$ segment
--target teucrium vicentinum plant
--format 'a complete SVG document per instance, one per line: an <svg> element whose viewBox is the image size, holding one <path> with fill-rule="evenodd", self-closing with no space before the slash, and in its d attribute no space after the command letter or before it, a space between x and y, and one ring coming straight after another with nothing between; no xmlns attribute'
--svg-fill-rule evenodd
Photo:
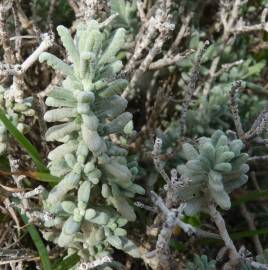
<svg viewBox="0 0 268 270"><path fill-rule="evenodd" d="M110 3L112 13L116 13L118 14L113 23L116 26L124 27L125 28L132 33L136 32L139 22L137 16L137 5L136 0L129 1L121 0L111 0Z"/></svg>
<svg viewBox="0 0 268 270"><path fill-rule="evenodd" d="M248 159L248 154L241 152L243 145L242 141L238 139L230 140L222 131L218 130L209 138L205 137L200 138L199 141L198 146L196 147L189 143L183 144L183 155L187 162L186 164L178 165L177 169L182 178L188 180L188 184L183 187L178 189L177 195L180 200L186 201L185 213L190 215L203 210L211 199L212 200L223 209L228 209L231 207L231 203L229 193L246 183L248 178L246 174L250 168L246 163Z"/></svg>
<svg viewBox="0 0 268 270"><path fill-rule="evenodd" d="M216 261L214 260L209 261L206 255L199 256L195 254L193 262L189 262L188 261L186 270L215 270L216 268Z"/></svg>
<svg viewBox="0 0 268 270"><path fill-rule="evenodd" d="M136 193L143 194L143 188L133 182L137 164L135 161L128 162L126 150L116 145L111 139L110 134L122 135L131 133L132 114L125 112L127 101L119 95L127 85L127 80L116 77L122 68L122 62L116 59L116 55L124 43L125 33L124 28L119 28L108 38L101 30L97 21L92 20L87 23L79 26L73 40L68 29L62 26L57 28L63 44L67 51L70 64L64 62L50 53L43 53L40 57L41 62L45 61L57 71L62 73L66 77L61 86L54 88L49 94L46 100L47 105L54 108L46 112L44 117L47 122L60 122L47 129L46 136L46 141L56 141L61 144L49 153L49 168L51 173L63 179L50 191L44 203L45 210L54 214L55 218L44 223L47 228L44 232L45 237L63 247L67 247L70 253L77 252L84 260L93 260L100 256L107 255L111 250L111 246L121 249L135 257L139 255L135 245L126 238L126 231L122 227L129 221L134 221L136 217L133 208L129 201Z"/></svg>
<svg viewBox="0 0 268 270"><path fill-rule="evenodd" d="M33 97L30 96L26 98L23 98L23 92L17 88L16 84L15 84L7 88L0 86L0 106L4 111L9 119L16 128L22 133L26 133L30 130L30 126L26 122L26 117L35 117L35 112L32 107ZM6 128L0 120L0 155L4 154L7 149L7 145L8 141Z"/></svg>

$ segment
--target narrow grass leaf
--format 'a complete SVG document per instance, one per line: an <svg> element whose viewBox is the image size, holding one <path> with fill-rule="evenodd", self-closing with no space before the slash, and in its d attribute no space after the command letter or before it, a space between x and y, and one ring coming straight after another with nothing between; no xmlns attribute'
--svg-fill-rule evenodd
<svg viewBox="0 0 268 270"><path fill-rule="evenodd" d="M68 258L63 259L59 262L53 267L53 270L67 270L74 266L79 262L80 258L77 254L73 254L67 257Z"/></svg>
<svg viewBox="0 0 268 270"><path fill-rule="evenodd" d="M7 176L17 175L18 176L23 175L36 180L44 182L54 183L58 183L61 179L58 177L52 175L48 173L35 171L22 171L12 172L0 170L0 175Z"/></svg>
<svg viewBox="0 0 268 270"><path fill-rule="evenodd" d="M29 176L39 181L45 182L56 183L60 182L61 179L58 177L51 175L52 174L42 172L34 171L35 172L31 172Z"/></svg>
<svg viewBox="0 0 268 270"><path fill-rule="evenodd" d="M254 201L258 200L264 197L267 197L268 195L268 189L264 189L266 190L258 191L250 191L245 194L242 195L237 198L232 202L232 206L235 207L247 202Z"/></svg>
<svg viewBox="0 0 268 270"><path fill-rule="evenodd" d="M237 240L246 238L251 237L258 235L268 235L268 228L261 228L261 229L246 231L244 231L232 233L230 235L233 240Z"/></svg>
<svg viewBox="0 0 268 270"><path fill-rule="evenodd" d="M3 110L0 107L0 119L3 123L10 133L17 141L27 152L31 157L36 165L39 171L43 172L47 172L48 170L42 160L37 150L25 136L18 130L6 116Z"/></svg>
<svg viewBox="0 0 268 270"><path fill-rule="evenodd" d="M40 257L42 265L42 269L45 270L52 270L51 262L50 262L47 250L41 238L39 233L33 224L28 224L28 219L24 214L20 213L21 216L25 224L27 224L27 226L26 227L36 247Z"/></svg>

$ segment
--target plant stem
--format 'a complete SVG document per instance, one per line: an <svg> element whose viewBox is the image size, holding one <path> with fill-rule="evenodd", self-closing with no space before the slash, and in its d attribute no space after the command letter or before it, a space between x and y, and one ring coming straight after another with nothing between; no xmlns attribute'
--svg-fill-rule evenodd
<svg viewBox="0 0 268 270"><path fill-rule="evenodd" d="M225 245L229 250L229 256L230 262L229 260L228 265L232 266L236 266L239 262L240 260L240 256L227 230L224 219L223 218L219 211L218 212L214 203L210 203L208 206L210 216L214 221L225 244Z"/></svg>

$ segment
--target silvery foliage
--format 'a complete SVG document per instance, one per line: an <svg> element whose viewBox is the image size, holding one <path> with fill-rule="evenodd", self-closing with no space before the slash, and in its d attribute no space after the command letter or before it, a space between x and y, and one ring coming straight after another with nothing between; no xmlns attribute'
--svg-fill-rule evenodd
<svg viewBox="0 0 268 270"><path fill-rule="evenodd" d="M209 90L208 96L204 96L203 91L200 91L201 95L196 96L198 100L187 113L187 128L188 134L211 135L217 129L221 129L225 130L229 128L232 121L232 116L228 105L229 93L232 82L243 78L243 88L250 88L262 92L264 88L253 81L258 78L265 67L265 61L259 61L248 55L247 47L240 48L237 51L231 44L224 47L217 72L220 74L216 76ZM239 103L241 117L245 125L250 125L251 121L256 117L267 103L264 99L254 95L242 94ZM200 74L203 79L208 76L212 61L220 54L222 42L220 39L212 43L208 48L203 58ZM192 66L192 55L178 63L178 67L181 72L181 78L178 83L184 89L185 82L189 82L189 71ZM197 49L202 39L203 32L194 32L189 41L189 49ZM231 68L224 68L224 65L233 63L239 60L243 62L239 65L235 65ZM177 106L177 110L180 110L180 106Z"/></svg>
<svg viewBox="0 0 268 270"><path fill-rule="evenodd" d="M0 155L2 155L5 151L7 147L7 136L6 131L7 133L5 126L1 121L0 123ZM1 87L0 90L0 105L2 109L4 106L4 91L5 91L3 87Z"/></svg>
<svg viewBox="0 0 268 270"><path fill-rule="evenodd" d="M137 16L137 5L136 0L129 1L123 0L111 0L109 4L110 4L111 8L111 12L114 14L118 14L113 23L113 25L117 26L118 27L123 27L133 34L138 31L137 30L138 25L139 27L139 22Z"/></svg>
<svg viewBox="0 0 268 270"><path fill-rule="evenodd" d="M117 29L111 38L107 38L101 30L97 21L92 20L86 24L79 25L74 40L72 38L69 30L62 26L58 26L57 30L68 53L68 58L71 64L67 64L53 55L46 52L40 55L40 62L45 61L56 70L62 72L66 78L60 87L56 87L49 94L46 100L47 105L55 108L46 112L44 117L47 122L64 122L51 126L46 133L46 140L62 143L48 154L50 173L63 179L50 191L44 203L44 209L54 214L55 218L44 223L47 228L44 232L45 238L53 241L60 246L68 248L69 254L76 252L87 262L107 255L112 251L111 246L123 250L136 258L140 255L133 242L126 238L126 230L122 228L128 221L134 221L136 217L133 208L129 203L129 198L133 198L135 193L144 194L143 188L133 182L134 176L137 172L137 165L136 161L128 162L126 157L127 151L113 143L110 138L110 134L124 135L132 132L132 114L124 112L127 106L127 101L119 95L127 85L127 81L116 76L122 68L122 62L116 59L116 55L124 43L126 31L122 28Z"/></svg>
<svg viewBox="0 0 268 270"><path fill-rule="evenodd" d="M23 133L27 133L30 128L25 122L26 117L32 117L35 115L35 111L32 108L33 97L21 98L20 96L16 97L16 94L21 94L13 85L6 89L0 86L0 107L4 109L6 115L12 123L19 131ZM6 151L7 147L7 131L5 126L0 120L0 156Z"/></svg>
<svg viewBox="0 0 268 270"><path fill-rule="evenodd" d="M268 264L268 249L266 248L265 248L262 255L257 255L257 257L256 257L258 262L264 264Z"/></svg>
<svg viewBox="0 0 268 270"><path fill-rule="evenodd" d="M248 154L241 152L243 145L242 140L236 139L231 141L222 131L218 130L209 138L205 137L200 138L199 141L198 148L188 143L183 144L183 155L187 162L186 164L178 165L177 170L181 176L181 179L189 179L188 184L177 189L176 196L181 200L186 201L186 206L184 210L187 215L192 215L205 209L208 202L212 200L223 209L229 209L231 206L230 198L228 194L247 182L248 178L246 174L250 168L246 163L248 159Z"/></svg>
<svg viewBox="0 0 268 270"><path fill-rule="evenodd" d="M188 261L186 270L215 270L216 268L216 261L214 260L208 261L208 259L206 255L198 256L199 255L194 255L194 259L193 262L189 262Z"/></svg>

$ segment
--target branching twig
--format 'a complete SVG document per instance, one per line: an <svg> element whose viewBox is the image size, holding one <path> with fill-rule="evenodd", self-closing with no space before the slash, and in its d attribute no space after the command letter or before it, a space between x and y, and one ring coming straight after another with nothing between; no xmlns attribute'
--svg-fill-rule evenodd
<svg viewBox="0 0 268 270"><path fill-rule="evenodd" d="M160 138L156 138L154 145L154 148L152 153L153 157L153 159L155 167L157 170L161 175L167 184L170 184L171 182L169 177L163 168L162 164L161 163L160 159L162 144L162 140Z"/></svg>
<svg viewBox="0 0 268 270"><path fill-rule="evenodd" d="M153 203L158 207L165 216L165 220L160 233L159 232L158 239L156 245L156 252L157 258L162 267L166 269L170 269L170 258L169 241L172 234L172 230L176 227L174 226L179 226L184 232L190 236L194 235L198 237L213 238L219 239L219 236L216 234L207 232L198 228L193 227L193 226L182 221L182 216L183 218L182 212L185 206L186 205L182 204L176 209L169 209L165 204L162 198L155 193L156 192L151 191L152 199Z"/></svg>
<svg viewBox="0 0 268 270"><path fill-rule="evenodd" d="M254 122L251 128L245 135L245 139L247 140L251 140L257 136L261 134L266 130L267 130L268 124L268 110L267 108L262 111Z"/></svg>
<svg viewBox="0 0 268 270"><path fill-rule="evenodd" d="M52 25L52 17L55 10L57 4L57 0L51 0L50 3L48 13L47 19L48 25Z"/></svg>
<svg viewBox="0 0 268 270"><path fill-rule="evenodd" d="M214 203L210 203L208 206L210 216L211 216L215 223L224 242L226 247L229 249L229 256L230 260L228 263L228 265L233 266L237 266L235 265L239 264L240 258L239 254L231 238L230 237L226 227L225 222L222 216L218 210L217 212L216 205L215 207Z"/></svg>
<svg viewBox="0 0 268 270"><path fill-rule="evenodd" d="M186 118L189 106L192 99L193 94L196 88L196 85L199 78L199 73L201 65L202 58L207 49L209 45L209 41L205 41L204 45L202 47L197 53L196 59L193 65L192 72L191 70L190 80L188 84L187 90L185 94L184 103L183 101L181 115L179 122L180 124L181 135L182 137L185 133L185 126Z"/></svg>
<svg viewBox="0 0 268 270"><path fill-rule="evenodd" d="M266 161L268 161L268 155L265 155L261 156L254 156L249 158L249 162L255 163L253 162L263 161L261 162Z"/></svg>
<svg viewBox="0 0 268 270"><path fill-rule="evenodd" d="M255 232L256 228L252 214L249 212L245 204L243 204L245 203L241 204L240 209L243 216L246 220L248 224L249 229ZM258 235L254 235L256 236L253 236L253 241L258 255L262 255L263 253L263 248Z"/></svg>
<svg viewBox="0 0 268 270"><path fill-rule="evenodd" d="M39 46L36 49L21 65L17 64L13 66L9 65L2 65L0 68L0 74L5 76L9 75L18 76L24 74L38 59L39 55L53 45L53 43L54 37L46 33L46 34L43 35L43 40Z"/></svg>
<svg viewBox="0 0 268 270"><path fill-rule="evenodd" d="M161 59L151 63L149 66L149 70L151 70L160 69L168 66L177 64L178 63L182 60L189 56L190 55L195 51L193 50L187 50L182 54L178 54L172 57L165 57Z"/></svg>
<svg viewBox="0 0 268 270"><path fill-rule="evenodd" d="M233 83L233 84L230 91L230 106L233 118L237 133L240 139L244 140L244 132L241 121L240 117L239 112L237 101L237 97L236 96L241 87L241 81L237 81Z"/></svg>
<svg viewBox="0 0 268 270"><path fill-rule="evenodd" d="M253 267L256 269L264 270L268 270L268 264L264 264L257 262L248 260L248 263Z"/></svg>
<svg viewBox="0 0 268 270"><path fill-rule="evenodd" d="M14 1L10 1L9 3L2 1L1 0L0 7L0 36L4 52L4 60L6 63L13 64L15 63L15 56L11 46L9 38L9 34L6 29L6 20L7 14L11 8L13 3L12 2Z"/></svg>
<svg viewBox="0 0 268 270"><path fill-rule="evenodd" d="M106 20L99 24L101 25L98 27L103 28L110 24L118 15L118 13L115 13L113 14L106 19Z"/></svg>

